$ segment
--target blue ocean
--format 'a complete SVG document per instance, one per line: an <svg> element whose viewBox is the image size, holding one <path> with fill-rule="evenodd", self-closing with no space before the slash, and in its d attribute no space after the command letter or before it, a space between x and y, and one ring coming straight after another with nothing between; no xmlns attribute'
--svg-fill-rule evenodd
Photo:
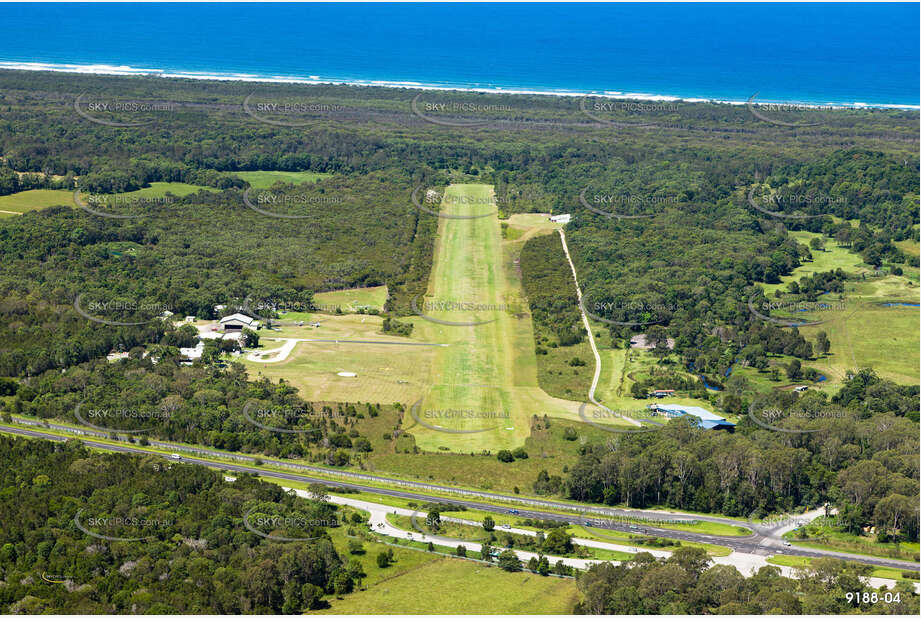
<svg viewBox="0 0 921 618"><path fill-rule="evenodd" d="M842 105L919 106L919 4L835 4L545 4L379 4L103 4L0 4L0 68L52 69L102 73L146 73L194 77L448 87L508 91L580 93L742 101L759 91L758 100Z"/></svg>

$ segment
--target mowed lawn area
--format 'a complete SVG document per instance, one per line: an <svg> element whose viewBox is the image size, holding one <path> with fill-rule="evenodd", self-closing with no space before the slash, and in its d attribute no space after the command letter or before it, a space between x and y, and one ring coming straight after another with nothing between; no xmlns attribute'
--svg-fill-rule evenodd
<svg viewBox="0 0 921 618"><path fill-rule="evenodd" d="M890 579L901 581L918 582L917 578L904 577L904 574L911 571L885 567L874 567L869 576L874 577ZM799 567L811 564L812 558L796 556L776 555L768 558L767 562L778 566Z"/></svg>
<svg viewBox="0 0 921 618"><path fill-rule="evenodd" d="M386 285L370 287L346 289L314 294L314 303L323 313L334 313L336 308L340 308L343 313L356 312L362 308L382 310L388 298L388 289Z"/></svg>
<svg viewBox="0 0 921 618"><path fill-rule="evenodd" d="M74 207L73 191L67 190L34 189L0 197L0 212L1 216L14 216L19 213L56 206ZM136 191L114 194L110 197L117 198L138 199L161 198L169 194L178 197L182 197L202 190L215 192L219 189L178 182L152 182L149 186ZM86 192L81 192L81 197L86 203L87 197ZM96 208L89 203L90 208Z"/></svg>
<svg viewBox="0 0 921 618"><path fill-rule="evenodd" d="M602 359L602 371L596 392L596 398L607 407L618 412L626 412L632 414L634 419L652 418L661 423L667 422L667 418L650 416L646 407L650 400L635 399L630 393L634 381L633 377L641 377L653 367L658 361L650 351L638 349L627 349L599 346L599 354ZM712 411L714 406L708 401L690 397L670 397L663 403L699 406ZM616 419L599 421L588 414L596 408L590 407L586 413L593 422L612 424ZM600 323L592 321L592 328L597 337L602 330Z"/></svg>
<svg viewBox="0 0 921 618"><path fill-rule="evenodd" d="M0 196L0 216L6 217L24 213L28 211L47 208L53 206L74 206L72 192L65 190L34 189L8 195Z"/></svg>
<svg viewBox="0 0 921 618"><path fill-rule="evenodd" d="M382 334L382 317L358 314L333 315L318 313L291 313L282 316L283 326L275 330L260 329L260 350L267 351L280 348L284 342L270 340L274 338L316 339L333 340L321 342L298 342L286 360L275 363L261 363L248 360L242 360L252 376L263 375L276 382L281 378L299 390L300 396L311 401L366 402L389 404L400 402L407 404L422 396L434 347L401 345L407 343L419 343L413 339ZM297 321L321 323L319 328L288 325ZM339 377L338 372L357 372L357 377ZM379 344L351 343L356 340L382 342Z"/></svg>
<svg viewBox="0 0 921 618"><path fill-rule="evenodd" d="M331 599L331 608L310 613L328 614L508 614L570 614L581 596L572 578L545 577L529 572L511 573L473 561L443 557L428 553L393 547L397 563L386 569L379 569L375 563L364 567L365 573L375 573L365 581L366 590L352 593L341 599ZM365 542L368 557L376 557L377 553L388 546Z"/></svg>
<svg viewBox="0 0 921 618"><path fill-rule="evenodd" d="M307 172L267 171L249 171L247 172L235 172L233 175L242 179L249 183L252 188L257 189L268 189L278 181L289 184L302 184L308 182L315 182L320 179L332 175L327 173Z"/></svg>
<svg viewBox="0 0 921 618"><path fill-rule="evenodd" d="M440 218L429 288L424 298L416 299L419 310L427 316L413 318L415 339L447 343L447 347L435 349L427 390L412 414L404 416L404 429L412 432L419 447L432 451L441 447L456 451L498 450L522 445L530 433L530 417L535 414L577 419L578 403L552 398L538 387L532 324L513 261L522 244L521 240L503 241L497 214L472 218ZM441 213L458 216L475 216L496 212L491 185L449 185L442 200Z"/></svg>

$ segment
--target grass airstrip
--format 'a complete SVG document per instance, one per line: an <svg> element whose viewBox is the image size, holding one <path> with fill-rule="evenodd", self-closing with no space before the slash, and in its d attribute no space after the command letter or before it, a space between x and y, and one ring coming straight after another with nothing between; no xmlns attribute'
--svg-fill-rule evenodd
<svg viewBox="0 0 921 618"><path fill-rule="evenodd" d="M578 402L552 398L539 388L532 326L514 262L525 240L534 234L554 231L545 217L510 222L522 231L514 240L503 240L490 185L453 185L447 188L441 206L443 214L472 218L440 218L431 278L427 293L416 300L420 315L408 319L415 325L411 337L390 337L381 333L382 318L373 315L289 314L284 320L321 321L319 328L284 326L277 332L261 332L266 351L282 344L268 341L269 337L331 339L335 342L299 342L287 360L277 363L246 362L254 372L291 382L309 400L401 403L407 408L402 427L413 434L420 449L476 452L521 446L531 433L530 420L532 414L578 420ZM380 307L386 299L386 288L370 288L317 294L317 304ZM381 342L368 344L348 343L347 339ZM411 343L441 344L437 346L399 345ZM340 372L357 373L356 377L341 377Z"/></svg>
<svg viewBox="0 0 921 618"><path fill-rule="evenodd" d="M404 418L404 428L413 432L420 447L431 450L444 446L456 451L510 448L523 444L530 433L530 419L533 414L577 420L578 403L551 397L538 387L533 327L514 262L528 233L515 240L503 240L491 185L449 185L442 199L441 214L456 218L440 217L431 277L426 296L416 301L422 316L413 318L415 338L449 344L435 351L426 391L416 407L416 418Z"/></svg>
<svg viewBox="0 0 921 618"><path fill-rule="evenodd" d="M319 328L288 326L262 334L265 351L283 346L269 338L330 339L334 341L299 342L286 360L276 363L246 362L254 373L290 382L307 400L400 403L404 405L402 428L412 433L415 446L427 451L477 452L522 446L531 433L530 418L534 415L583 422L578 411L586 393L567 391L564 399L552 397L538 386L533 330L515 262L524 242L536 234L554 233L558 227L541 214L516 215L500 223L491 186L466 184L448 186L442 199L437 239L427 294L415 299L420 315L408 318L415 326L411 337L392 337L381 333L381 317L348 312L384 306L388 294L384 287L343 290L316 295L317 304L341 308L343 313L289 314L284 320L320 321ZM829 356L808 363L828 377L827 386L839 383L848 369L872 365L880 375L904 383L917 381L919 354L909 343L917 338L917 286L905 277L879 276L856 255L825 238L826 247L779 284L765 287L769 295L802 276L839 268L865 278L848 284L844 297L846 311L823 311L820 318L804 312L794 317L804 320L825 319L822 325L799 329L809 339L824 329L833 344ZM636 418L646 418L644 403L631 397L630 386L649 372L658 361L646 350L610 348L601 340L602 324L593 323L603 363L596 397L609 409L634 411ZM619 425L616 419L599 417L593 407L585 411L599 425ZM708 400L685 397L668 401L713 408ZM818 234L792 232L799 242L807 244ZM591 374L591 356L587 349L578 351L590 364L580 370ZM402 345L409 343L441 344L437 346ZM261 182L275 181L263 175Z"/></svg>

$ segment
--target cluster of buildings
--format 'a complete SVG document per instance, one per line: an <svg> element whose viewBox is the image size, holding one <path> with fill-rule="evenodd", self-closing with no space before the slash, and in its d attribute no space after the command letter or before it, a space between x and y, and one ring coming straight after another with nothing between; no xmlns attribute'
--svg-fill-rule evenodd
<svg viewBox="0 0 921 618"><path fill-rule="evenodd" d="M195 360L200 359L204 352L204 339L240 339L244 329L257 330L262 326L260 321L243 313L237 312L220 318L216 324L202 325L197 327L199 332L199 339L194 347L180 347L181 363L188 364ZM114 350L107 355L108 361L114 361L129 357L127 352L118 352ZM165 311L159 316L162 320L178 321L173 312ZM181 323L192 324L196 323L196 316L185 316ZM214 310L218 313L226 309L227 305L215 305ZM318 329L322 324L317 321L308 323L306 325ZM296 326L306 326L304 321L296 322Z"/></svg>

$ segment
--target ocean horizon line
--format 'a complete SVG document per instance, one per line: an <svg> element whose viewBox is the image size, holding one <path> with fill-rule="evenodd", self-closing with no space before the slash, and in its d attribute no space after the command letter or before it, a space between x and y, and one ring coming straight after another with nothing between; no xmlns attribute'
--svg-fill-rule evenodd
<svg viewBox="0 0 921 618"><path fill-rule="evenodd" d="M395 80L350 79L310 75L302 76L268 75L248 73L188 71L179 69L142 68L125 65L60 63L12 61L0 61L0 70L68 73L72 74L150 77L220 81L308 85L337 85L410 89L425 91L456 91L495 94L571 97L596 97L614 99L665 102L705 103L736 105L747 105L752 99L731 99L702 95L694 96L633 92L613 90L579 90L560 88L539 89L510 86L477 86L466 84L428 83L411 79ZM807 101L795 99L779 99L763 98L759 97L755 104L792 104L819 109L842 110L891 109L907 111L921 111L921 105L893 103L868 103L856 101Z"/></svg>

